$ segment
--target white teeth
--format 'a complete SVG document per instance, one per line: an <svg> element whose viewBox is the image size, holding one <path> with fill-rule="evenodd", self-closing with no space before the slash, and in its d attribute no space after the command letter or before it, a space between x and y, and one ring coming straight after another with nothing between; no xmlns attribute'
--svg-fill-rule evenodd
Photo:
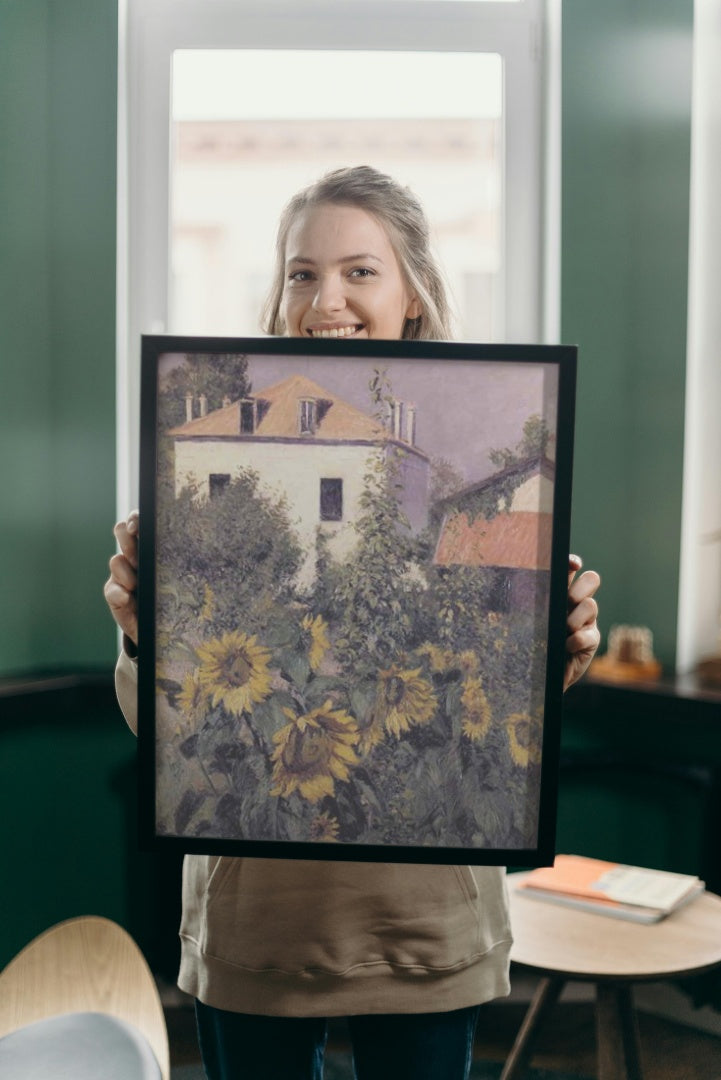
<svg viewBox="0 0 721 1080"><path fill-rule="evenodd" d="M348 326L344 327L316 330L311 330L312 337L329 338L334 338L350 336L356 333L358 328L357 326Z"/></svg>

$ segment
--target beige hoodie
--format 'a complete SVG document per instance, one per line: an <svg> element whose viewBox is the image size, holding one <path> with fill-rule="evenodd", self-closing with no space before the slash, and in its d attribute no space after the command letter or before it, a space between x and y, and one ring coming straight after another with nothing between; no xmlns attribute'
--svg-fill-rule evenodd
<svg viewBox="0 0 721 1080"><path fill-rule="evenodd" d="M377 1013L409 1013L446 1011L481 1003L509 993L508 969L511 940L505 878L503 868L245 858L187 855L184 860L179 987L207 1004L226 1010L277 1016L332 1016ZM123 652L116 671L116 687L121 708L132 729L137 725L137 665Z"/></svg>

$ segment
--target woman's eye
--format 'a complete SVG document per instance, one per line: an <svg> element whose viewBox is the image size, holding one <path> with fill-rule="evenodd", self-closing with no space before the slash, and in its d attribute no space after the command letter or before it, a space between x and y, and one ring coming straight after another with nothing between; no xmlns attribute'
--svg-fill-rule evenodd
<svg viewBox="0 0 721 1080"><path fill-rule="evenodd" d="M311 280L311 272L307 270L297 270L289 274L289 281L299 283L304 283Z"/></svg>
<svg viewBox="0 0 721 1080"><path fill-rule="evenodd" d="M350 276L358 278L365 278L369 277L374 276L374 271L367 267L357 267L350 271Z"/></svg>

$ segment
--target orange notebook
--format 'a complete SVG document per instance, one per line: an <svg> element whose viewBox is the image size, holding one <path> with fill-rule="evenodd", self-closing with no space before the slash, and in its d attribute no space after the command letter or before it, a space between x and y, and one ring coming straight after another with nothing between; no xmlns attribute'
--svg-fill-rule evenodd
<svg viewBox="0 0 721 1080"><path fill-rule="evenodd" d="M527 896L569 906L644 922L655 922L704 891L704 883L695 876L656 870L573 855L557 855L553 867L544 867L531 871L518 886Z"/></svg>

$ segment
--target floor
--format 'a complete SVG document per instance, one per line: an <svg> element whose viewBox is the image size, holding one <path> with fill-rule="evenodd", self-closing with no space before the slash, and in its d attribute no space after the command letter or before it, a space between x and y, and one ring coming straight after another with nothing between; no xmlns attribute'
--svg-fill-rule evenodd
<svg viewBox="0 0 721 1080"><path fill-rule="evenodd" d="M639 1011L639 1028L643 1069L646 1080L721 1080L721 1037ZM593 1002L589 1000L559 1002L541 1033L533 1060L533 1065L588 1077L596 1076ZM478 1030L476 1056L480 1059L502 1062L506 1058L525 1013L526 1005L523 1001L495 1002L483 1008ZM191 1064L199 1059L192 1006L176 1002L166 1007L172 1065ZM346 1039L343 1025L340 1021L332 1026L330 1038L340 1044Z"/></svg>

